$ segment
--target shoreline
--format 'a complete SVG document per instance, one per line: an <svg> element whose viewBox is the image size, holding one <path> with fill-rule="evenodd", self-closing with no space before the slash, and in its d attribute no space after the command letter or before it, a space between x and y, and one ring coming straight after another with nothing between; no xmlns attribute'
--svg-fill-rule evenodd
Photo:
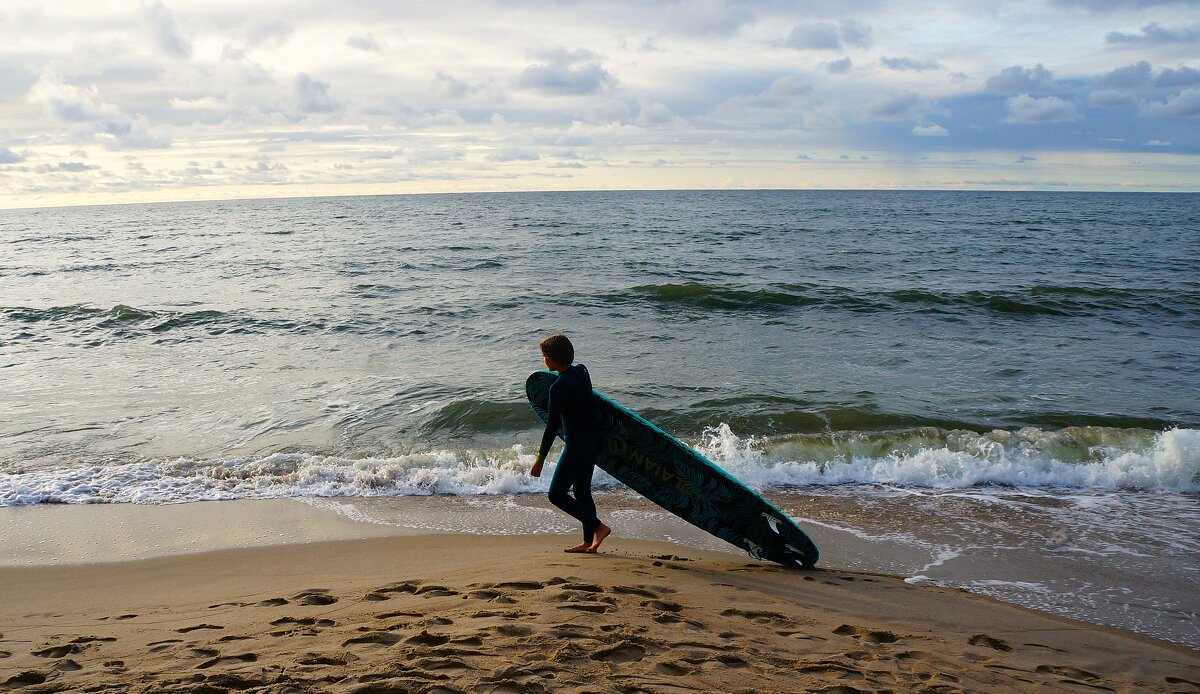
<svg viewBox="0 0 1200 694"><path fill-rule="evenodd" d="M112 563L0 568L6 598L0 608L0 684L21 691L105 690L382 692L747 690L789 691L835 687L989 691L1022 691L1069 686L1186 692L1200 681L1200 652L1133 633L1045 614L954 589L910 585L895 577L829 569L802 571L669 544L611 538L598 555L569 555L560 551L572 538L552 536L491 537L425 534L219 550Z"/></svg>

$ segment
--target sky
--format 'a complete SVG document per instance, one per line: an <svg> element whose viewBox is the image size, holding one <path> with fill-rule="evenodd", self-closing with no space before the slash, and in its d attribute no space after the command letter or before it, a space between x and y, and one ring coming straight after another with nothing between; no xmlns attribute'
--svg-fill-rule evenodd
<svg viewBox="0 0 1200 694"><path fill-rule="evenodd" d="M857 2L738 0L442 0L436 3L377 0L180 0L0 2L0 207L293 196L532 190L787 188L1122 190L1200 191L1200 0L862 0Z"/></svg>

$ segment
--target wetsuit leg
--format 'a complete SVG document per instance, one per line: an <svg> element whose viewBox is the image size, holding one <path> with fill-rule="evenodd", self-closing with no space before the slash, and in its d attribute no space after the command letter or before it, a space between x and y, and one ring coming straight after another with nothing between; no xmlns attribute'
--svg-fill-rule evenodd
<svg viewBox="0 0 1200 694"><path fill-rule="evenodd" d="M560 458L552 478L548 495L551 503L581 522L583 527L584 541L591 542L594 537L594 531L600 524L590 490L591 480L594 469L594 456L578 455L568 448ZM570 489L574 490L574 497L567 493Z"/></svg>

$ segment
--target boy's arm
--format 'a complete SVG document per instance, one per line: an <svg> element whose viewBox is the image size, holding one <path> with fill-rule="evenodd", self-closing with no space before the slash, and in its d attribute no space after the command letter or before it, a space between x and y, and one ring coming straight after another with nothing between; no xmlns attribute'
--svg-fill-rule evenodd
<svg viewBox="0 0 1200 694"><path fill-rule="evenodd" d="M534 465L530 472L532 477L539 477L545 458L549 451L557 434L561 421L561 412L555 400L552 389L549 397L547 423L535 461Z"/></svg>

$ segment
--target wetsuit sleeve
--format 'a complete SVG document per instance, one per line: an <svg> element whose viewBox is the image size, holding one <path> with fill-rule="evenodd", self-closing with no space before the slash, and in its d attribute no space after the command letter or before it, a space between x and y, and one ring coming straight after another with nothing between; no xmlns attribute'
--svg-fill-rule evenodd
<svg viewBox="0 0 1200 694"><path fill-rule="evenodd" d="M555 397L553 387L549 395L548 412L546 428L544 432L539 450L539 458L545 458L549 451L558 432L561 422L561 410Z"/></svg>

